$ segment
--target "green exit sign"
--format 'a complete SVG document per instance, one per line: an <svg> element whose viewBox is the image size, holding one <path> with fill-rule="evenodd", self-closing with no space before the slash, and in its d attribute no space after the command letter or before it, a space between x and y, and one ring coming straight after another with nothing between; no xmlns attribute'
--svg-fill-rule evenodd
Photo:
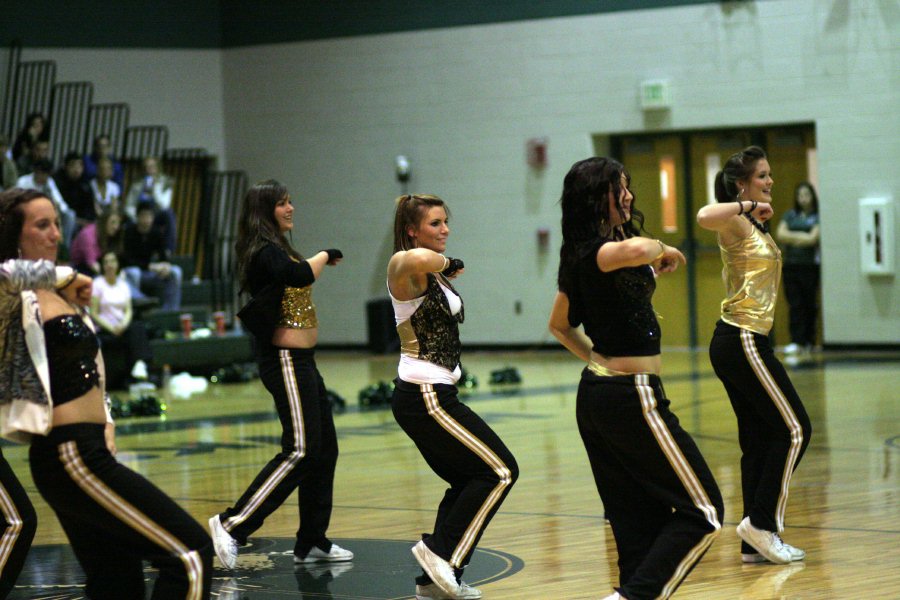
<svg viewBox="0 0 900 600"><path fill-rule="evenodd" d="M656 79L658 80L647 80L640 83L640 101L642 109L662 109L671 107L671 100L670 85L668 80Z"/></svg>

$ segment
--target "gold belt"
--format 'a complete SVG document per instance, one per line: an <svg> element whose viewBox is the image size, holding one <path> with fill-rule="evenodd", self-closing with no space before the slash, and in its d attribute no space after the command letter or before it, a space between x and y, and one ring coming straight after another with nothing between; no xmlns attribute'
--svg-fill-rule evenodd
<svg viewBox="0 0 900 600"><path fill-rule="evenodd" d="M647 372L631 373L623 372L608 368L592 360L588 362L587 368L593 373L598 376L603 377L626 376L630 376L638 374L652 374Z"/></svg>

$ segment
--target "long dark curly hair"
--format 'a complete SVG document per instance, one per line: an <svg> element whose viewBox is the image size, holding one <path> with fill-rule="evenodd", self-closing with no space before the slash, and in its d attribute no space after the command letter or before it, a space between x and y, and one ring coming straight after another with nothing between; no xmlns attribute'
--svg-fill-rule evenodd
<svg viewBox="0 0 900 600"><path fill-rule="evenodd" d="M247 289L247 279L251 262L256 253L267 244L273 244L283 249L290 256L299 260L303 257L293 248L275 220L274 211L278 202L289 195L286 187L277 181L270 179L255 184L249 189L244 198L239 219L237 237L235 245L237 269L241 293Z"/></svg>
<svg viewBox="0 0 900 600"><path fill-rule="evenodd" d="M610 193L618 200L622 191L621 180L623 173L630 184L630 177L623 164L612 158L592 157L577 162L571 167L564 180L560 202L562 209L562 242L557 282L560 290L567 293L571 289L570 284L573 268L582 253L602 239L624 239L639 235L643 229L644 215L635 207L636 199L632 200L630 209L631 217L626 221L624 211L617 201L616 207L623 222L619 228L611 225L609 197Z"/></svg>

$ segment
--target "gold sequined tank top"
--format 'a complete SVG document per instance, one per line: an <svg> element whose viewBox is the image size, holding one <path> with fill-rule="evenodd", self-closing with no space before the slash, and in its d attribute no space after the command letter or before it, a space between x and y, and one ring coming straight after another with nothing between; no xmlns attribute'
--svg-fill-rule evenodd
<svg viewBox="0 0 900 600"><path fill-rule="evenodd" d="M723 245L720 237L719 244L723 267L722 275L726 290L726 296L721 305L721 317L724 322L766 336L772 327L782 267L781 252L769 234L764 233L751 226L751 235L728 246Z"/></svg>
<svg viewBox="0 0 900 600"><path fill-rule="evenodd" d="M312 291L312 284L301 288L285 287L281 303L281 314L277 327L292 329L312 329L318 327L316 309L311 297Z"/></svg>

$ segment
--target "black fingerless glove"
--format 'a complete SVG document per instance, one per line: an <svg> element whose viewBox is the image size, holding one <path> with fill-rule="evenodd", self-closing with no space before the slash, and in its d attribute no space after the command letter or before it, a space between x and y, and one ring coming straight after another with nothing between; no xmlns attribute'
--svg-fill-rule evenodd
<svg viewBox="0 0 900 600"><path fill-rule="evenodd" d="M323 250L328 254L328 264L335 264L336 260L343 258L342 252L338 249L327 249Z"/></svg>
<svg viewBox="0 0 900 600"><path fill-rule="evenodd" d="M451 277L455 274L460 270L464 268L464 262L460 259L446 257L449 262L448 266L440 273L446 277Z"/></svg>

